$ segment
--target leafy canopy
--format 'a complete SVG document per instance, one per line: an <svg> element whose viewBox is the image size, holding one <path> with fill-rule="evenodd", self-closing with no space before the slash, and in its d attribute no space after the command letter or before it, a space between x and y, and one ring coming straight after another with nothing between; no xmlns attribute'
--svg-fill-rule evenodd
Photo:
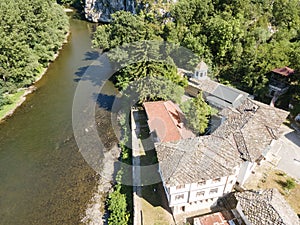
<svg viewBox="0 0 300 225"><path fill-rule="evenodd" d="M0 90L2 91L0 99L0 106L6 103L4 93L11 93L22 87L31 85L32 83L41 72L43 68L47 66L48 62L52 60L54 55L61 46L66 34L68 30L68 19L64 12L62 7L58 5L51 0L0 0L0 13L1 17L0 24Z"/></svg>
<svg viewBox="0 0 300 225"><path fill-rule="evenodd" d="M202 97L202 93L199 93L196 98L193 98L186 101L182 103L180 107L185 115L186 119L187 119L187 123L190 129L192 129L195 133L199 134L203 134L208 126L209 119L212 113L212 108L206 103Z"/></svg>

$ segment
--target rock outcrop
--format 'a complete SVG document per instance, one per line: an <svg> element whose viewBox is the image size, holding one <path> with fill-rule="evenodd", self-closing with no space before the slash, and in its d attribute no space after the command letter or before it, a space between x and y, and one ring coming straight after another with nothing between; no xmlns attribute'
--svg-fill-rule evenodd
<svg viewBox="0 0 300 225"><path fill-rule="evenodd" d="M89 21L98 22L110 22L111 20L111 14L117 11L124 10L124 11L128 11L134 13L136 13L136 4L135 0L86 0L85 3L85 16Z"/></svg>

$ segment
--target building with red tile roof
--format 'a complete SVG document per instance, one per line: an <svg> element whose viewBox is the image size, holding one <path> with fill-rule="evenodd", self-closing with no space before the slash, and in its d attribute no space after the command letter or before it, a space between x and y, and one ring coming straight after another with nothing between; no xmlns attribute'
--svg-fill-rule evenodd
<svg viewBox="0 0 300 225"><path fill-rule="evenodd" d="M179 107L171 101L159 101L155 102L145 102L143 105L145 109L148 119L148 123L150 131L153 135L157 142L164 142L177 141L181 139L190 138L196 136L192 132L184 126L185 119L183 114Z"/></svg>
<svg viewBox="0 0 300 225"><path fill-rule="evenodd" d="M199 217L194 218L193 224L196 225L239 225L239 224L233 214L229 211L222 211L224 212L219 212L211 214L206 215Z"/></svg>
<svg viewBox="0 0 300 225"><path fill-rule="evenodd" d="M272 72L279 74L283 76L287 76L286 77L294 73L294 70L288 67L284 67L282 68L277 68L272 70Z"/></svg>

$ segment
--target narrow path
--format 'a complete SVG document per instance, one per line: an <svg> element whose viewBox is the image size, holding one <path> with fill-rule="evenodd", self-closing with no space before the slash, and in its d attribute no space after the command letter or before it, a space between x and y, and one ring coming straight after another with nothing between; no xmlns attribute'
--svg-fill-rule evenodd
<svg viewBox="0 0 300 225"><path fill-rule="evenodd" d="M132 138L132 157L133 171L132 169L133 177L133 194L134 216L134 225L141 225L143 224L142 211L142 207L140 199L142 193L141 192L141 182L140 161L140 157L141 151L138 138L139 132L139 124L135 122L138 120L138 113L136 113L133 109L131 112L131 116Z"/></svg>
<svg viewBox="0 0 300 225"><path fill-rule="evenodd" d="M149 133L148 126L146 123L147 119L144 112L132 110L131 114L132 136L132 149L133 177L133 183L134 185L133 190L134 212L134 225L152 225L156 224L163 225L174 225L174 221L166 198L163 186L160 180L156 183L150 184L144 184L144 177L141 176L146 174L141 170L142 166L153 165L153 159L156 155L152 140L151 140L146 137ZM158 167L153 171L146 171L153 175L153 180L156 180L158 175Z"/></svg>

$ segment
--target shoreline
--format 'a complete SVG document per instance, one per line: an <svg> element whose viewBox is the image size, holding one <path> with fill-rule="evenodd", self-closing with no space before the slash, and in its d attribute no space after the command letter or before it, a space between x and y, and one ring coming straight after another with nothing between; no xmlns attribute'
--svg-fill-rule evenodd
<svg viewBox="0 0 300 225"><path fill-rule="evenodd" d="M114 185L114 181L115 171L114 164L118 159L121 153L121 149L116 145L111 148L108 152L104 153L105 160L102 166L103 168L101 172L99 173L96 172L98 177L99 177L94 191L90 200L86 207L85 212L83 216L80 220L80 222L86 225L103 225L107 224L108 215L106 208L106 203L109 193L113 191Z"/></svg>
<svg viewBox="0 0 300 225"><path fill-rule="evenodd" d="M16 93L17 93L24 90L24 92L17 100L10 104L11 105L15 105L13 108L8 111L1 117L0 118L0 124L8 118L13 115L13 114L19 106L20 107L26 100L26 96L31 93L35 91L37 89L35 85L46 73L51 63L52 63L56 60L60 53L63 47L67 42L68 44L68 39L71 33L69 28L69 30L65 36L65 38L61 46L58 50L54 55L53 58L41 72L36 78L34 82L30 86L26 88L22 88L18 89Z"/></svg>

